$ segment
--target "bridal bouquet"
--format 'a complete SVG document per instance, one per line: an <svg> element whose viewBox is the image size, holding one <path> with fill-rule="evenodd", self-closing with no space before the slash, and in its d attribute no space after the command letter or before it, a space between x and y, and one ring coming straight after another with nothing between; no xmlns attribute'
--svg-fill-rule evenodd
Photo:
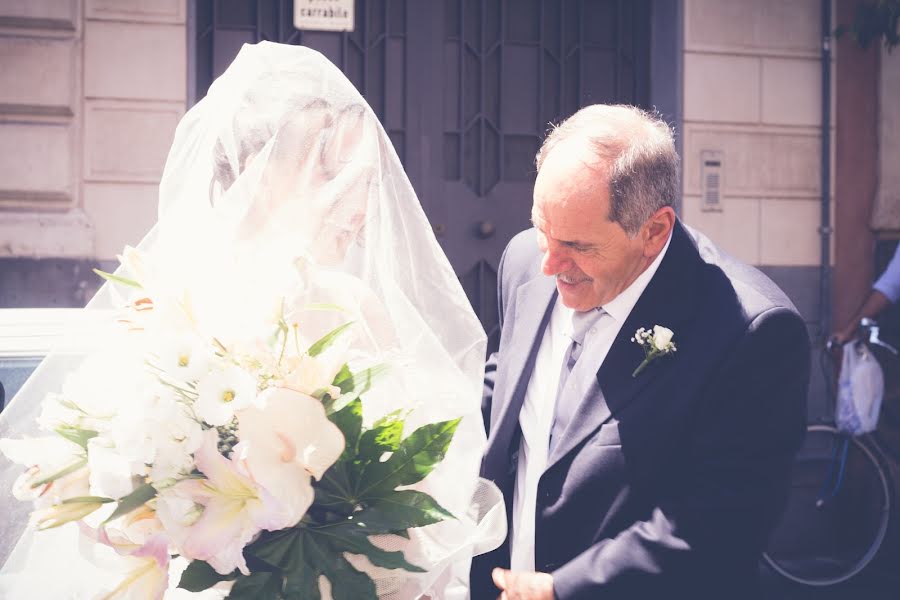
<svg viewBox="0 0 900 600"><path fill-rule="evenodd" d="M320 585L336 599L377 598L372 570L423 571L400 551L385 549L384 538L408 538L411 530L453 518L432 496L410 487L422 481L444 459L459 419L426 424L411 432L404 431L404 413L389 413L364 426L363 401L389 367L351 345L355 324L351 318L312 340L299 314L345 315L340 305L312 303L296 263L286 268L282 277L265 277L278 285L244 290L230 290L228 272L192 274L205 283L176 282L137 250L128 248L121 258L126 276L102 273L120 292L125 305L104 348L89 354L58 391L45 399L39 422L45 437L0 440L0 449L11 460L27 467L12 490L17 499L33 502L32 525L40 530L77 526L80 544L104 552L103 569L122 573L105 597L159 598L176 585L189 593L218 588L233 598L320 598Z"/></svg>

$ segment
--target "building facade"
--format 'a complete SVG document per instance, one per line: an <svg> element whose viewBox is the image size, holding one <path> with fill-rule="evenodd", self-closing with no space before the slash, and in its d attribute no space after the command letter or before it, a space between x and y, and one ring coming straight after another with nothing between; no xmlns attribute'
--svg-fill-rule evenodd
<svg viewBox="0 0 900 600"><path fill-rule="evenodd" d="M628 102L659 110L675 126L683 159L682 219L744 261L759 266L790 294L818 339L831 322L849 318L900 231L900 182L891 166L900 156L898 103L889 101L900 91L900 57L872 48L863 51L845 37L832 44L829 94L823 87L822 0L356 0L354 32L297 31L292 25L293 3L285 0L5 0L0 5L0 306L82 306L100 283L89 269L99 264L109 269L124 244L137 244L155 221L157 186L177 121L235 56L241 45L265 39L312 46L333 60L361 90L388 131L438 236L489 333L496 335L495 281L497 262L506 240L528 224L534 153L548 124L592 102ZM856 0L835 0L832 24L851 21ZM830 259L823 270L822 240L830 240ZM831 223L822 236L824 194ZM823 97L832 123L823 127ZM823 131L832 144L823 151Z"/></svg>

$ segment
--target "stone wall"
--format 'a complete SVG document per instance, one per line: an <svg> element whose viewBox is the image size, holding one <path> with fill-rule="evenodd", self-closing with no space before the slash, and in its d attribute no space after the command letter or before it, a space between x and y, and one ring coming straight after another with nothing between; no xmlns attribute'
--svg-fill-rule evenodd
<svg viewBox="0 0 900 600"><path fill-rule="evenodd" d="M158 182L177 121L184 112L186 100L186 3L182 0L8 0L0 4L0 259L85 259L101 261L112 259L126 243L136 244L155 220ZM2 261L0 269L12 269L18 261Z"/></svg>
<svg viewBox="0 0 900 600"><path fill-rule="evenodd" d="M700 228L725 249L750 264L778 267L819 265L820 259L820 133L821 113L820 0L685 0L684 67L684 220ZM701 155L703 151L718 151L722 159L721 201L719 210L704 210L701 192Z"/></svg>

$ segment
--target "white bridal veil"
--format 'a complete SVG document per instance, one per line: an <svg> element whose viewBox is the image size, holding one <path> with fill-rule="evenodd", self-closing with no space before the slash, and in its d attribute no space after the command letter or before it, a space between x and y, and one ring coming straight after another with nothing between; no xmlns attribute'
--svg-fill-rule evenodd
<svg viewBox="0 0 900 600"><path fill-rule="evenodd" d="M340 305L358 323L352 349L361 361L387 360L396 366L364 400L365 420L370 422L396 409L408 410L407 432L427 422L463 417L445 461L420 485L458 518L421 529L409 540L388 541L430 572L413 581L409 573L370 570L383 597L413 598L438 586L466 579L469 556L496 546L506 534L502 500L477 477L485 439L480 412L485 336L451 267L440 248L391 143L371 109L346 77L322 55L305 48L264 42L243 47L234 62L179 124L160 184L159 221L139 246L157 265L156 276L194 290L194 313L213 330L239 344L242 330L260 317L266 294L289 272L304 281L301 307L314 303ZM59 392L70 370L98 349L109 351L108 317L121 302L116 286L107 283L88 305L78 329L63 348L46 359L0 417L0 438L38 435L37 419L47 392ZM11 590L16 574L33 573L38 578L54 578L52 562L62 559L69 567L81 560L69 526L37 534L26 526L31 505L13 500L9 492L21 468L1 457L4 521L0 526L1 593ZM327 311L301 311L296 316L310 340L332 329L347 316ZM40 587L37 578L24 588L34 592Z"/></svg>

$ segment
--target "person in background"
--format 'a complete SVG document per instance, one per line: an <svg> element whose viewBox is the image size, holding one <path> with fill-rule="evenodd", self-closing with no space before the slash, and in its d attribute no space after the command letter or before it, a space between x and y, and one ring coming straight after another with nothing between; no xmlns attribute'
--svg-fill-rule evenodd
<svg viewBox="0 0 900 600"><path fill-rule="evenodd" d="M835 333L832 339L839 344L844 344L855 336L861 320L865 318L874 318L900 299L900 244L898 244L893 256L886 269L875 283L859 310L855 313L853 318L842 328Z"/></svg>

